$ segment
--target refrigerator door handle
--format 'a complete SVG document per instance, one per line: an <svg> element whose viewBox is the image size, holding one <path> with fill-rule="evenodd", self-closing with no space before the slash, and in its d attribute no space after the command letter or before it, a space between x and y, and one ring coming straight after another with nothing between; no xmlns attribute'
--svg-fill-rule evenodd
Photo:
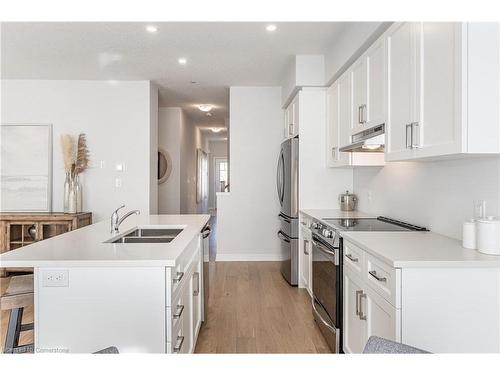
<svg viewBox="0 0 500 375"><path fill-rule="evenodd" d="M283 150L281 150L280 153L278 160L276 177L277 189L278 196L280 203L281 206L282 204L282 193L283 177L282 172L283 168L282 166L283 154Z"/></svg>

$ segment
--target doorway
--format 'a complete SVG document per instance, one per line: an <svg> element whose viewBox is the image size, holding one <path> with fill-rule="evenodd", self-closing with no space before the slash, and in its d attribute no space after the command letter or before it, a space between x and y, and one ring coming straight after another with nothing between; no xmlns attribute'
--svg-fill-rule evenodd
<svg viewBox="0 0 500 375"><path fill-rule="evenodd" d="M214 189L215 193L228 191L229 186L228 183L228 163L227 158L223 157L214 157L214 169L215 173L214 184ZM215 209L217 209L217 197L215 194Z"/></svg>

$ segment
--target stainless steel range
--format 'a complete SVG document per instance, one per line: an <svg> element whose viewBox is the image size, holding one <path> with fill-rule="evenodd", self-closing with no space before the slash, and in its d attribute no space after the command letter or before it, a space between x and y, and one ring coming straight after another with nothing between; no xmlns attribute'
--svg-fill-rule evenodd
<svg viewBox="0 0 500 375"><path fill-rule="evenodd" d="M314 220L310 226L313 233L312 262L313 316L318 325L330 348L335 353L342 353L343 289L342 261L343 257L343 242L340 232L345 231L425 231L425 228L383 217L376 218L346 218L342 219L336 218L327 218L320 220Z"/></svg>

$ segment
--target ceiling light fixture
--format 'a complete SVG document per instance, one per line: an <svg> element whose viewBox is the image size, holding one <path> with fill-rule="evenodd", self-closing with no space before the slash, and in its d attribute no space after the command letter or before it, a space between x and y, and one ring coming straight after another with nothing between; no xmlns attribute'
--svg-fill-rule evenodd
<svg viewBox="0 0 500 375"><path fill-rule="evenodd" d="M146 31L148 31L150 33L156 33L158 30L156 26L152 25L148 25L147 27L146 25Z"/></svg>
<svg viewBox="0 0 500 375"><path fill-rule="evenodd" d="M184 65L187 63L187 59L185 58L179 58L178 61L179 64Z"/></svg>
<svg viewBox="0 0 500 375"><path fill-rule="evenodd" d="M198 109L203 112L209 112L213 109L213 105L209 104L200 104L199 106L198 104Z"/></svg>
<svg viewBox="0 0 500 375"><path fill-rule="evenodd" d="M272 24L266 26L266 30L270 32L276 31L277 27L276 25Z"/></svg>

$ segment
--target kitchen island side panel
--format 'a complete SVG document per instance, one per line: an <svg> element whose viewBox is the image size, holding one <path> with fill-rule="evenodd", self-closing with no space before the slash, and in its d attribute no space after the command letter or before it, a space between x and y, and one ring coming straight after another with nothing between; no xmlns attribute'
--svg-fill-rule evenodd
<svg viewBox="0 0 500 375"><path fill-rule="evenodd" d="M90 353L115 345L121 353L166 353L166 326L165 319L166 293L165 267L123 267L103 267L89 268L80 268L37 268L35 286L35 329L36 343L35 352L53 352ZM48 273L55 271L67 272L67 286L47 286Z"/></svg>

